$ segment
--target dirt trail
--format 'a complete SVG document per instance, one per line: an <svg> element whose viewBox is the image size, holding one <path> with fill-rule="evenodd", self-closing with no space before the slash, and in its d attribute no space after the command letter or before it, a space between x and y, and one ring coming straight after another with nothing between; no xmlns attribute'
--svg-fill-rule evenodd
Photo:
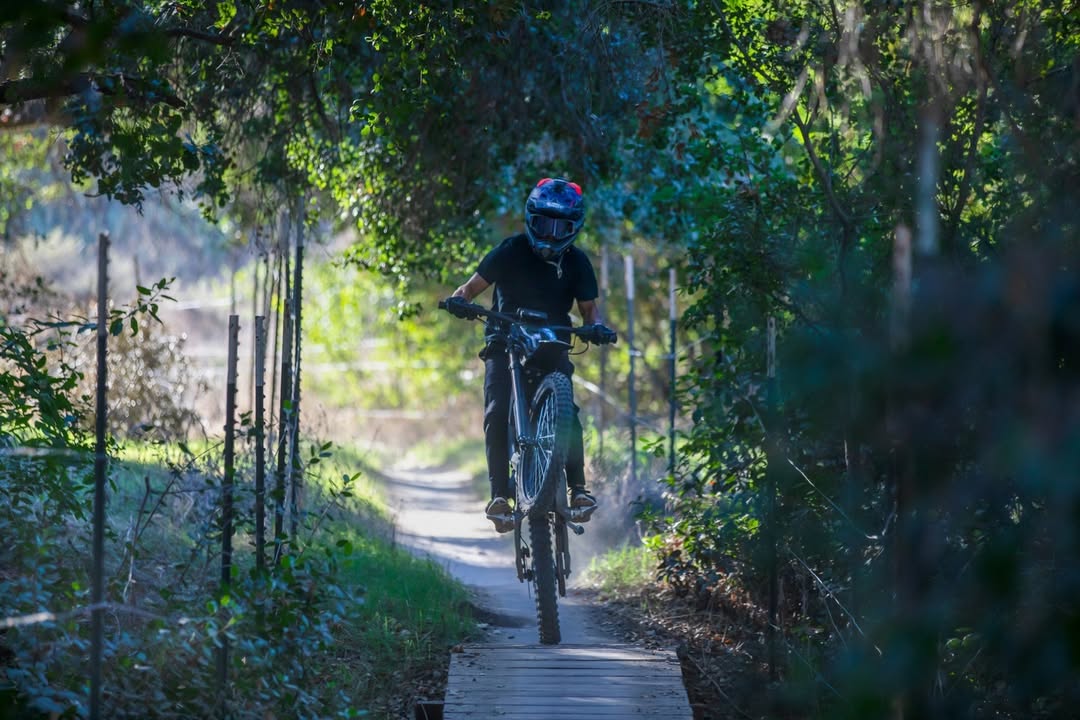
<svg viewBox="0 0 1080 720"><path fill-rule="evenodd" d="M468 474L454 470L400 467L386 472L386 488L396 520L396 540L416 554L430 557L472 590L475 604L489 614L490 637L485 642L516 644L537 642L535 607L530 584L518 582L514 567L513 534L497 535L482 513L484 499L475 494ZM558 599L562 643L608 643L617 641L598 624L596 612L571 583L566 597ZM571 581L580 574L583 566L576 556ZM599 512L592 522L603 521ZM571 551L573 555L575 537L571 537Z"/></svg>

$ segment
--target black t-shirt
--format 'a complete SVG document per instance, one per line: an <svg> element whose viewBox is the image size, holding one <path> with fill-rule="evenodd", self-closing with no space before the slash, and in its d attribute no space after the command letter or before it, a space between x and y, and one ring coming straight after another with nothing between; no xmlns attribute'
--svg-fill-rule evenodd
<svg viewBox="0 0 1080 720"><path fill-rule="evenodd" d="M599 297L595 272L586 254L573 245L556 261L544 261L532 251L526 235L520 234L505 239L485 256L479 265L477 273L494 287L493 310L511 314L522 308L546 312L552 325L570 325L569 313L575 301L591 301Z"/></svg>

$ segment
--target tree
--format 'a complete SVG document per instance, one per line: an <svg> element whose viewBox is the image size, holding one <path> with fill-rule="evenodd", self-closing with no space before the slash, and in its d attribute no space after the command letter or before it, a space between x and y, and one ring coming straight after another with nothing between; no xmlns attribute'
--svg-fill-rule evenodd
<svg viewBox="0 0 1080 720"><path fill-rule="evenodd" d="M6 48L0 96L10 127L48 120L68 129L66 163L76 179L94 179L99 193L138 205L147 189L195 178L194 192L211 212L242 188L262 188L268 208L310 191L328 211L355 221L377 250L363 249L357 256L387 272L422 269L430 245L475 224L474 212L495 208L518 172L558 171L594 181L606 176L615 161L613 136L639 98L638 81L666 61L657 24L677 15L674 5L594 6L588 3L524 6L506 2L414 7L384 0L341 5L312 0L286 3L228 2L207 7L193 0L165 5L129 1L110 5L51 3L12 6L0 18Z"/></svg>
<svg viewBox="0 0 1080 720"><path fill-rule="evenodd" d="M689 436L670 527L679 544L666 570L677 581L686 570L705 591L735 563L753 589L765 586L768 523L778 524L783 581L813 587L817 602L786 608L809 623L827 625L848 651L823 642L820 652L840 658L827 677L853 713L886 714L893 705L921 718L976 712L964 695L983 696L1004 667L1021 715L1065 697L1067 668L1011 633L1008 624L1024 604L1005 600L1021 566L1034 577L1058 576L1061 567L1037 562L1024 548L1069 545L1067 537L1035 530L1041 522L1060 528L1061 515L1044 505L1043 486L1029 478L1033 466L1054 474L1067 453L1055 440L1004 459L996 452L1003 428L1036 434L1050 416L1072 428L1075 417L1054 403L1003 420L1000 401L1020 403L1021 386L1068 397L1073 381L1047 367L1072 368L1071 332L1061 326L1073 293L1078 216L1068 193L1080 165L1076 132L1077 23L1071 3L929 4L727 2L698 5L690 37L708 40L679 66L689 92L681 115L660 133L679 166L695 168L688 192L672 193L669 205L695 214L688 267L697 299L688 315L711 348L685 384L697 421ZM891 356L889 334L895 241L913 227L918 244L909 347ZM765 330L770 316L779 322L780 415L766 413ZM782 447L777 517L768 516L767 449L775 437ZM1035 614L1049 626L1072 621L1043 596ZM1013 662L1017 646L1042 659L1038 679ZM1069 653L1060 637L1038 634L1046 652ZM952 678L946 691L932 685L935 670ZM979 629L959 653L962 626ZM964 575L966 563L984 567L985 574ZM1006 520L1014 500L1027 510ZM1019 331L1031 311L1030 335Z"/></svg>

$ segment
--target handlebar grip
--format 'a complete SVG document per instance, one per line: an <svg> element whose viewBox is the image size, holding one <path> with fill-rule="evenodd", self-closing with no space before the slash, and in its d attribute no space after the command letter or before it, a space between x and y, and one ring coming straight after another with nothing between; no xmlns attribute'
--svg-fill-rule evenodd
<svg viewBox="0 0 1080 720"><path fill-rule="evenodd" d="M437 305L438 309L446 310L447 309L447 305L445 300L440 300Z"/></svg>

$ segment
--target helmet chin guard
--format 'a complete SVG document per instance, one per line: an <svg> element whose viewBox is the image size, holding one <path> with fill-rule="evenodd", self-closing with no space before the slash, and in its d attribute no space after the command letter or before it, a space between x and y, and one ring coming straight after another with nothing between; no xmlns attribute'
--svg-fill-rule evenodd
<svg viewBox="0 0 1080 720"><path fill-rule="evenodd" d="M544 178L534 188L527 199L525 216L526 234L534 252L544 260L555 260L572 245L583 225L585 210L583 195L579 185L560 178Z"/></svg>

